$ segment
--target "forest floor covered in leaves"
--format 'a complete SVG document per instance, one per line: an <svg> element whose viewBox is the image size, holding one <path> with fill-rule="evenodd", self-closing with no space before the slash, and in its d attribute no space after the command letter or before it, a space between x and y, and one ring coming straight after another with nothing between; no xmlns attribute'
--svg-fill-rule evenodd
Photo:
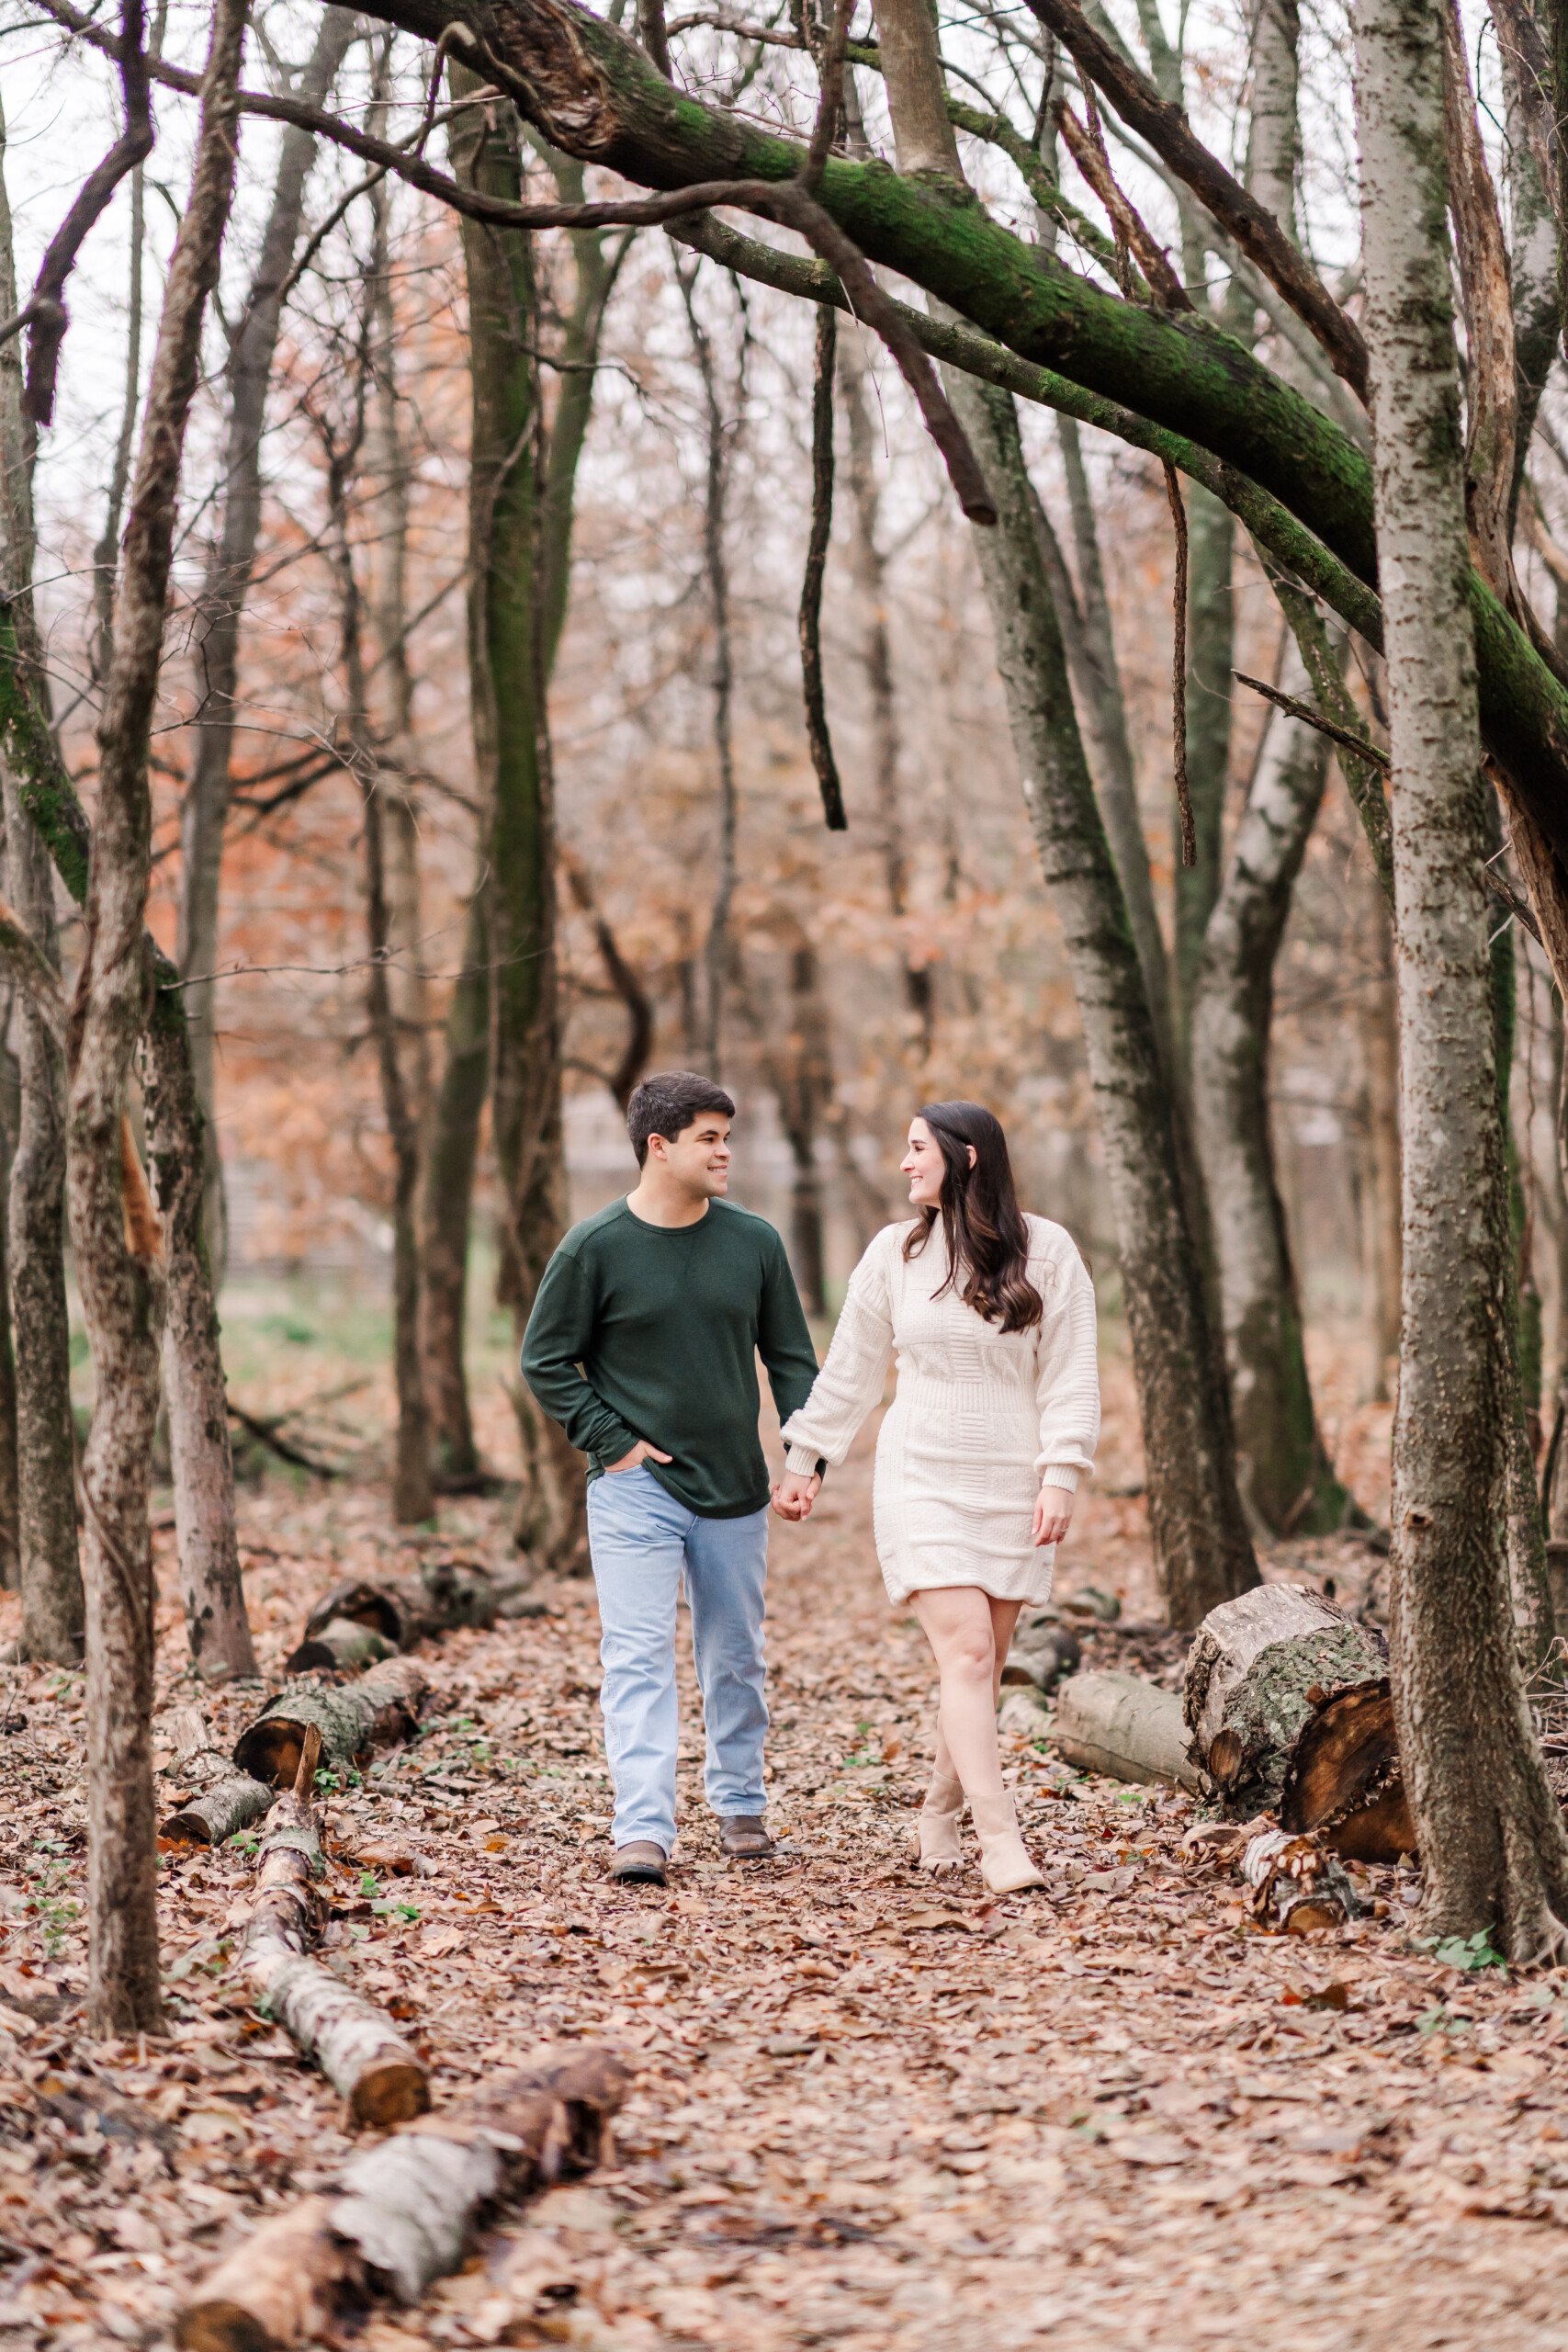
<svg viewBox="0 0 1568 2352"><path fill-rule="evenodd" d="M1562 1981L1441 1967L1407 1938L1415 1877L1361 1873L1369 1916L1335 1936L1273 1941L1247 1925L1235 1877L1183 1859L1190 1801L1082 1778L1020 1737L1008 1758L1047 1890L992 1902L976 1873L936 1886L908 1867L911 1826L932 1737L932 1670L914 1621L886 1610L869 1541L870 1447L863 1442L806 1529L775 1529L771 1589L773 1862L726 1866L705 1808L688 1660L681 1842L669 1889L611 1889L592 1587L572 1577L536 1586L526 1616L425 1647L432 1692L420 1738L325 1802L335 1864L326 1958L389 2008L428 2053L438 2107L551 2041L603 2041L637 2069L613 2166L497 2216L468 2263L414 2311L351 2314L338 2341L382 2352L434 2345L569 2343L599 2352L989 2347L1416 2347L1568 2348L1568 1995ZM162 1858L161 1923L170 2009L165 2037L96 2043L83 2035L85 1828L79 1679L13 1668L0 1705L0 2346L159 2345L200 2273L268 2212L330 2180L349 2149L338 2099L251 2007L230 1968L249 1896L253 1839ZM376 1487L270 1482L243 1499L246 1583L270 1689L312 1602L338 1577L410 1563ZM1120 1586L1126 1622L1147 1618L1146 1561L1114 1419L1100 1496L1086 1500L1060 1580ZM504 1502L444 1506L438 1555L501 1560ZM1109 1628L1086 1640L1086 1663L1172 1675L1180 1640ZM1270 1569L1358 1588L1372 1558L1354 1546L1296 1546ZM159 1732L192 1696L176 1606L161 1612ZM264 1695L258 1687L203 1699L214 1736L227 1746ZM177 1765L160 1747L161 1792L177 1792ZM172 1597L172 1531L161 1531L159 1566Z"/></svg>

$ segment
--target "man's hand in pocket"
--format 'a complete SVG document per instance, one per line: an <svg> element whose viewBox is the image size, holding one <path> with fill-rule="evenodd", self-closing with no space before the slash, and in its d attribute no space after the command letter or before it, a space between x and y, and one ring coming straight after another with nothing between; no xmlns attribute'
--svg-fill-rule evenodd
<svg viewBox="0 0 1568 2352"><path fill-rule="evenodd" d="M667 1464L673 1459L670 1454L661 1452L648 1442L639 1440L626 1455L617 1462L606 1466L611 1475L632 1470L649 1460Z"/></svg>

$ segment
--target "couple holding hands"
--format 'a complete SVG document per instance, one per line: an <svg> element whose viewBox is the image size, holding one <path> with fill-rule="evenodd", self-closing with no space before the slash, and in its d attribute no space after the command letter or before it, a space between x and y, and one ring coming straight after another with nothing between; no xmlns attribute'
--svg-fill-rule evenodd
<svg viewBox="0 0 1568 2352"><path fill-rule="evenodd" d="M1066 1230L1019 1210L1003 1128L975 1102L928 1103L911 1122L902 1169L914 1217L878 1233L852 1274L827 1359L819 1369L781 1238L768 1222L726 1201L733 1101L713 1081L682 1071L649 1079L630 1099L627 1125L641 1173L634 1192L570 1229L546 1270L525 1335L521 1369L538 1403L589 1457L588 1539L602 1620L603 1712L615 1803L612 1877L662 1884L675 1840L676 1747L675 1616L683 1576L706 1734L705 1791L727 1855L756 1859L773 1850L765 1826L763 1605L769 1508L788 1521L809 1516L826 1467L841 1464L897 1359L897 1392L878 1437L874 1489L874 1540L890 1603L914 1611L938 1662L941 1693L934 1768L919 1819L919 1863L933 1871L961 1866L960 1820L966 1799L991 1893L1039 1885L1002 1779L994 1714L1002 1665L1021 1607L1045 1601L1079 1476L1091 1470L1100 1419L1094 1290ZM784 1476L771 1485L759 1437L758 1354L769 1375L787 1451Z"/></svg>

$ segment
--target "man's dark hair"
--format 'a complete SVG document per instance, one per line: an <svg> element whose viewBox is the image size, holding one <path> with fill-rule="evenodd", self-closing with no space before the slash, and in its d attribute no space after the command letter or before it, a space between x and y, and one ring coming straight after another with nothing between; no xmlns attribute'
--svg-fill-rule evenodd
<svg viewBox="0 0 1568 2352"><path fill-rule="evenodd" d="M717 1112L733 1118L736 1106L730 1095L711 1080L687 1070L656 1074L644 1080L632 1094L627 1108L627 1128L639 1169L646 1163L649 1137L656 1134L671 1142L705 1113Z"/></svg>

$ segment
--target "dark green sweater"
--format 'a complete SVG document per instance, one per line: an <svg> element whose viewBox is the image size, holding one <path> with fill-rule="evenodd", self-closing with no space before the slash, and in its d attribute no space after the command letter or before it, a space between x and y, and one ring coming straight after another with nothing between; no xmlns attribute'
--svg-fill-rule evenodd
<svg viewBox="0 0 1568 2352"><path fill-rule="evenodd" d="M767 1369L781 1422L804 1404L818 1373L817 1359L781 1237L763 1218L716 1198L695 1225L666 1229L636 1217L623 1199L570 1228L547 1265L527 1327L522 1354L522 1374L539 1404L589 1457L591 1481L643 1439L672 1457L669 1464L648 1464L655 1478L690 1510L706 1518L739 1517L765 1508L771 1489L758 1430L757 1352Z"/></svg>

